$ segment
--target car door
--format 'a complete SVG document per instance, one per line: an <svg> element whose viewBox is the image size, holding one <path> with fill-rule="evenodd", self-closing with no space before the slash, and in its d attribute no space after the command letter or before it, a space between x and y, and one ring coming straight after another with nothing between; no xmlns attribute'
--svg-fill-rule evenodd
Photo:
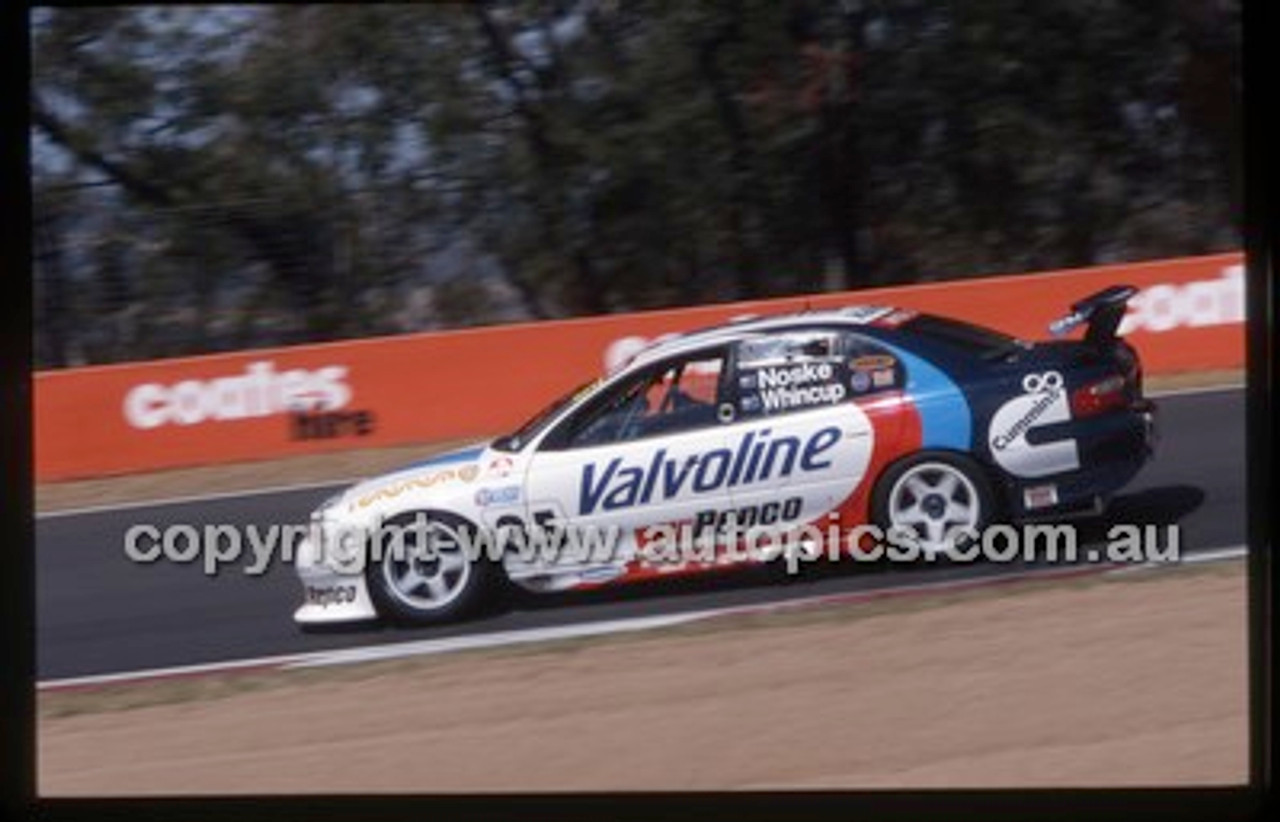
<svg viewBox="0 0 1280 822"><path fill-rule="evenodd" d="M526 480L527 517L536 527L551 523L579 534L616 535L615 558L630 559L652 534L652 526L676 526L723 509L729 505L728 474L732 455L726 450L721 419L725 409L726 350L722 347L671 358L636 371L606 389L550 431L532 456Z"/></svg>
<svg viewBox="0 0 1280 822"><path fill-rule="evenodd" d="M740 341L732 350L732 393L730 397L736 419L726 430L729 448L748 452L746 467L730 490L739 526L792 526L812 522L822 527L824 515L841 505L866 478L874 443L874 432L866 413L853 401L854 381L861 388L862 378L853 381L840 330L813 328L771 333Z"/></svg>

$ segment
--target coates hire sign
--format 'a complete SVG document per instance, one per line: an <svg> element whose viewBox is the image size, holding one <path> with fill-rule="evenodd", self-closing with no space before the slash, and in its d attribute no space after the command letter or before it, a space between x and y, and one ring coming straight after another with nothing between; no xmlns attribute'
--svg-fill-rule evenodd
<svg viewBox="0 0 1280 822"><path fill-rule="evenodd" d="M251 362L237 374L204 380L188 379L167 385L157 382L147 382L135 386L126 393L123 404L124 418L132 428L147 430L166 425L197 425L202 423L257 418L294 411L321 411L342 409L351 400L352 392L346 381L348 370L345 366L331 365L312 370L300 368L279 372L271 360Z"/></svg>
<svg viewBox="0 0 1280 822"><path fill-rule="evenodd" d="M651 340L735 318L860 304L894 306L955 317L1030 339L1045 339L1047 324L1065 313L1072 302L1107 285L1126 282L1140 289L1120 330L1140 350L1147 375L1241 368L1244 361L1244 275L1239 253L1203 257L788 298L362 340L37 373L35 377L35 466L37 480L44 481L280 457L345 449L489 437L515 426L571 386L620 365Z"/></svg>
<svg viewBox="0 0 1280 822"><path fill-rule="evenodd" d="M1162 334L1184 328L1198 328L1210 326L1241 324L1245 321L1245 281L1243 264L1224 265L1217 276L1183 283L1158 283L1144 288L1129 301L1127 313L1118 331L1124 336L1139 331Z"/></svg>

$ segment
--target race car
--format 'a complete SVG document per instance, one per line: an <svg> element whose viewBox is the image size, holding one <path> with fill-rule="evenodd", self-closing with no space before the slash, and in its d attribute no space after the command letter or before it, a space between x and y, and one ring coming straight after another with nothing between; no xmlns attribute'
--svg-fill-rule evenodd
<svg viewBox="0 0 1280 822"><path fill-rule="evenodd" d="M1154 448L1156 408L1143 394L1139 354L1116 333L1133 287L1114 286L1083 299L1049 329L1059 337L1084 324L1083 338L1029 342L965 322L897 307L857 306L752 319L676 336L649 346L613 372L562 397L513 432L357 484L329 499L313 514L311 534L295 552L305 598L294 619L305 626L378 619L411 624L436 624L476 614L512 585L537 592L599 587L677 573L697 573L762 558L729 550L753 528L786 533L809 529L839 535L867 523L913 537L926 558L945 554L962 535L993 523L1101 512L1108 499L1137 473ZM654 558L654 534L691 536L712 551L696 562L681 554ZM554 551L566 533L610 534L589 551Z"/></svg>

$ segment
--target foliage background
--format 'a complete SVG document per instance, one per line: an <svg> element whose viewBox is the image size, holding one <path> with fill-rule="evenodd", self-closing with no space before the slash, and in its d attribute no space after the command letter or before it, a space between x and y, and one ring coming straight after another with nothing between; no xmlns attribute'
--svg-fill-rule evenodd
<svg viewBox="0 0 1280 822"><path fill-rule="evenodd" d="M1241 245L1239 0L952 0L731 0L715 3L509 0L469 5L62 8L31 11L36 367L55 367L540 318L560 317L1231 250Z"/></svg>

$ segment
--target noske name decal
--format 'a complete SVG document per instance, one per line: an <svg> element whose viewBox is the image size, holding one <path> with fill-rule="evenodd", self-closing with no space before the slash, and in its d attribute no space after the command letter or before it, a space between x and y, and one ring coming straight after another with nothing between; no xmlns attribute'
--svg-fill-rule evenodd
<svg viewBox="0 0 1280 822"><path fill-rule="evenodd" d="M1026 393L1005 403L993 415L989 433L989 443L994 459L1007 471L1018 476L1038 477L1077 469L1080 464L1076 439L1070 438L1033 444L1027 441L1027 432L1041 426L1071 420L1070 407L1062 376L1058 371L1049 371L1042 374L1027 374L1022 381L1022 388Z"/></svg>
<svg viewBox="0 0 1280 822"><path fill-rule="evenodd" d="M800 365L761 368L743 378L743 388L756 390L760 405L767 411L774 411L839 403L846 395L846 388L837 381L834 367L829 363L805 363Z"/></svg>
<svg viewBox="0 0 1280 822"><path fill-rule="evenodd" d="M770 437L771 429L748 432L734 445L683 457L671 457L666 448L659 448L646 462L628 465L623 457L614 458L602 467L590 462L582 468L579 502L580 514L588 515L598 510L607 511L671 500L692 494L710 493L721 489L783 479L798 471L803 473L820 472L831 468L839 455L837 446L842 442L841 428L828 425L803 439L799 436Z"/></svg>

